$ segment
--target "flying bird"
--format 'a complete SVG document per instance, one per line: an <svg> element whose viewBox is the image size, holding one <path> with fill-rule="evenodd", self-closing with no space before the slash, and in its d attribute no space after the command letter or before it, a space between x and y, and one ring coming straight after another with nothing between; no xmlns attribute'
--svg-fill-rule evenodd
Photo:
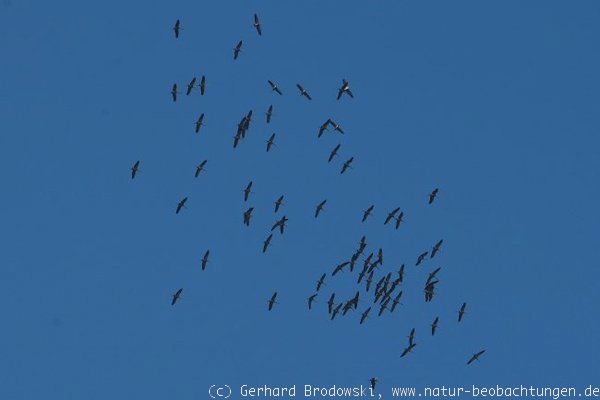
<svg viewBox="0 0 600 400"><path fill-rule="evenodd" d="M400 212L400 214L394 219L396 220L395 227L396 230L399 229L400 226L403 221L404 212Z"/></svg>
<svg viewBox="0 0 600 400"><path fill-rule="evenodd" d="M314 300L317 296L316 292L315 294L312 295L308 297L308 307L310 311L312 309L312 305L314 301Z"/></svg>
<svg viewBox="0 0 600 400"><path fill-rule="evenodd" d="M345 267L350 263L348 262L343 262L335 267L334 271L332 272L332 276L335 276L338 272L342 272L344 267Z"/></svg>
<svg viewBox="0 0 600 400"><path fill-rule="evenodd" d="M441 269L441 267L439 267L434 270L435 271L430 272L428 278L426 282L426 285L428 285L433 279L436 275Z"/></svg>
<svg viewBox="0 0 600 400"><path fill-rule="evenodd" d="M271 120L273 113L273 105L270 105L265 115L266 115L266 122L269 123L271 122Z"/></svg>
<svg viewBox="0 0 600 400"><path fill-rule="evenodd" d="M402 282L404 277L404 272L405 266L406 265L402 264L398 272L398 274L399 278L398 278L400 282Z"/></svg>
<svg viewBox="0 0 600 400"><path fill-rule="evenodd" d="M243 191L244 195L244 201L247 201L249 196L251 192L251 190L253 183L251 180Z"/></svg>
<svg viewBox="0 0 600 400"><path fill-rule="evenodd" d="M342 167L340 174L343 174L348 168L352 168L351 166L352 160L353 162L354 157L350 157L349 159L345 161Z"/></svg>
<svg viewBox="0 0 600 400"><path fill-rule="evenodd" d="M436 334L435 333L439 324L439 317L436 317L431 325L431 330L432 336Z"/></svg>
<svg viewBox="0 0 600 400"><path fill-rule="evenodd" d="M178 95L177 89L177 85L175 82L172 87L171 93L173 101L174 102L176 102L177 98L177 93Z"/></svg>
<svg viewBox="0 0 600 400"><path fill-rule="evenodd" d="M413 344L414 343L415 329L416 328L413 328L410 333L408 339L409 337L409 344Z"/></svg>
<svg viewBox="0 0 600 400"><path fill-rule="evenodd" d="M276 302L277 292L273 292L275 293L273 294L268 302L268 310L271 311L274 305L274 304L278 304Z"/></svg>
<svg viewBox="0 0 600 400"><path fill-rule="evenodd" d="M317 282L316 291L318 292L321 288L324 283L324 281L326 277L326 273L323 273L319 280Z"/></svg>
<svg viewBox="0 0 600 400"><path fill-rule="evenodd" d="M171 305L175 305L175 304L178 300L180 297L183 290L183 288L179 288L172 296L172 300Z"/></svg>
<svg viewBox="0 0 600 400"><path fill-rule="evenodd" d="M200 129L204 124L203 123L204 117L204 113L202 113L199 117L195 123L195 133L199 133Z"/></svg>
<svg viewBox="0 0 600 400"><path fill-rule="evenodd" d="M177 214L182 210L180 209L185 208L185 204L188 198L186 197L185 197L181 200L180 200L176 208L176 214Z"/></svg>
<svg viewBox="0 0 600 400"><path fill-rule="evenodd" d="M275 205L275 211L273 212L277 213L280 207L283 203L284 195L282 195L276 200Z"/></svg>
<svg viewBox="0 0 600 400"><path fill-rule="evenodd" d="M320 126L318 134L318 138L320 138L327 129L330 124L331 119L329 119L326 121Z"/></svg>
<svg viewBox="0 0 600 400"><path fill-rule="evenodd" d="M263 35L262 34L262 29L261 24L259 20L259 18L257 14L254 14L254 21L253 25L256 29L259 36Z"/></svg>
<svg viewBox="0 0 600 400"><path fill-rule="evenodd" d="M392 308L391 306L390 312L393 312L397 306L400 302L401 296L402 298L403 291L400 291L396 297L394 299L392 303Z"/></svg>
<svg viewBox="0 0 600 400"><path fill-rule="evenodd" d="M247 211L244 212L243 217L243 223L247 226L249 226L252 215L252 213L254 209L254 207L250 207Z"/></svg>
<svg viewBox="0 0 600 400"><path fill-rule="evenodd" d="M312 99L309 93L304 89L302 85L298 84L296 85L300 93L300 95L305 97L309 100L313 100Z"/></svg>
<svg viewBox="0 0 600 400"><path fill-rule="evenodd" d="M458 322L462 322L461 321L465 313L466 306L466 302L461 305L461 306L458 313Z"/></svg>
<svg viewBox="0 0 600 400"><path fill-rule="evenodd" d="M339 311L343 305L343 303L339 303L333 311L332 314L331 320L333 320L339 312Z"/></svg>
<svg viewBox="0 0 600 400"><path fill-rule="evenodd" d="M337 100L340 100L341 96L345 93L349 95L352 99L354 97L350 89L349 82L345 79L342 80L342 85L339 89L338 91Z"/></svg>
<svg viewBox="0 0 600 400"><path fill-rule="evenodd" d="M282 218L275 223L272 227L271 231L275 230L278 226L280 230L281 235L282 233L283 235L286 224L285 225L288 220L289 219L285 216L282 217Z"/></svg>
<svg viewBox="0 0 600 400"><path fill-rule="evenodd" d="M429 195L429 204L432 204L437 196L438 192L438 188L435 188Z"/></svg>
<svg viewBox="0 0 600 400"><path fill-rule="evenodd" d="M328 160L328 162L331 162L334 157L336 156L338 151L341 146L341 144L337 144L330 153Z"/></svg>
<svg viewBox="0 0 600 400"><path fill-rule="evenodd" d="M180 30L181 30L180 21L178 18L173 28L174 33L176 38L180 37L179 36Z"/></svg>
<svg viewBox="0 0 600 400"><path fill-rule="evenodd" d="M485 351L486 350L482 350L472 355L472 357L468 360L467 365L468 365L475 361L479 360L479 358Z"/></svg>
<svg viewBox="0 0 600 400"><path fill-rule="evenodd" d="M360 324L363 324L364 322L368 317L368 315L371 309L371 307L368 307L361 315Z"/></svg>
<svg viewBox="0 0 600 400"><path fill-rule="evenodd" d="M315 212L315 218L317 218L318 217L320 213L323 209L327 201L326 199L317 205Z"/></svg>
<svg viewBox="0 0 600 400"><path fill-rule="evenodd" d="M269 235L265 241L263 243L263 248L262 252L265 253L270 244L271 240L272 240L273 234L269 234Z"/></svg>
<svg viewBox="0 0 600 400"><path fill-rule="evenodd" d="M203 256L201 262L201 266L202 270L205 270L206 267L209 262L209 260L210 250L207 250Z"/></svg>
<svg viewBox="0 0 600 400"><path fill-rule="evenodd" d="M206 86L206 80L204 74L201 78L201 80L199 86L201 94L202 95L204 95Z"/></svg>
<svg viewBox="0 0 600 400"><path fill-rule="evenodd" d="M135 162L135 163L131 169L131 179L134 179L139 169L140 162L139 160Z"/></svg>
<svg viewBox="0 0 600 400"><path fill-rule="evenodd" d="M273 81L269 80L268 81L268 82L272 90L273 91L274 91L280 95L282 95L282 91L279 88Z"/></svg>
<svg viewBox="0 0 600 400"><path fill-rule="evenodd" d="M374 208L374 205L371 205L370 207L363 211L362 223L363 222L367 221L366 220L371 214Z"/></svg>
<svg viewBox="0 0 600 400"><path fill-rule="evenodd" d="M384 225L385 225L390 222L393 218L395 218L396 213L400 210L400 207L397 207L397 208L391 211L386 218Z"/></svg>
<svg viewBox="0 0 600 400"><path fill-rule="evenodd" d="M432 258L438 253L443 242L443 239L441 240L435 244L431 252L431 258Z"/></svg>
<svg viewBox="0 0 600 400"><path fill-rule="evenodd" d="M238 57L240 52L241 52L242 44L243 43L242 40L240 40L235 47L233 51L234 51L234 59L235 61Z"/></svg>
<svg viewBox="0 0 600 400"><path fill-rule="evenodd" d="M274 140L276 135L274 132L266 142L267 144L266 150L268 153L274 144Z"/></svg>
<svg viewBox="0 0 600 400"><path fill-rule="evenodd" d="M205 166L207 162L207 160L203 160L197 167L195 173L195 177L197 178L202 171L203 171Z"/></svg>
<svg viewBox="0 0 600 400"><path fill-rule="evenodd" d="M418 258L415 265L418 266L419 266L426 257L428 255L428 251L421 253Z"/></svg>
<svg viewBox="0 0 600 400"><path fill-rule="evenodd" d="M370 381L371 389L374 390L377 382L377 378L376 377L372 377L371 379L370 377Z"/></svg>
<svg viewBox="0 0 600 400"><path fill-rule="evenodd" d="M403 357L405 356L413 350L416 345L416 343L411 343L408 347L404 349L401 355L401 357Z"/></svg>
<svg viewBox="0 0 600 400"><path fill-rule="evenodd" d="M187 86L186 95L189 95L194 87L196 81L196 77L193 77L190 82L189 82Z"/></svg>
<svg viewBox="0 0 600 400"><path fill-rule="evenodd" d="M334 304L335 293L332 293L327 303L328 307L328 313L331 314L333 310L333 306L335 303Z"/></svg>

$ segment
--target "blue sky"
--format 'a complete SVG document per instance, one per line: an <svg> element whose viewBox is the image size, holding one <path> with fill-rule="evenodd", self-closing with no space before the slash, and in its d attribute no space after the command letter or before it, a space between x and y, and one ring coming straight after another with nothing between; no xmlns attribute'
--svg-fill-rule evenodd
<svg viewBox="0 0 600 400"><path fill-rule="evenodd" d="M600 58L598 51L600 4L592 1L417 2L291 1L105 1L101 2L1 0L0 9L0 92L1 260L0 399L202 398L210 385L357 385L376 375L384 391L391 386L462 385L502 385L599 386L600 348L598 245ZM356 312L331 323L324 304L331 291L349 299L357 288L349 274L328 282L311 313L305 303L320 275L351 256L362 234L368 236L369 250L385 249L385 272L407 264L404 304L394 312L359 326ZM284 236L276 235L266 255L259 250L274 220L272 201L284 193L289 224ZM207 76L207 92L171 101L169 90L203 74ZM428 272L441 265L437 298L425 305L421 289ZM248 136L234 152L231 145L237 123L251 108L255 114ZM387 211L398 206L405 211L405 224L398 232L381 223ZM443 237L445 244L437 258L416 269L413 260ZM318 126L332 116L347 132L316 137ZM411 328L416 327L418 347L407 358L398 358ZM342 78L350 80L356 99L334 100ZM241 215L250 204L256 208L251 227L243 227ZM480 363L465 367L469 355L482 348L488 349ZM192 125L202 111L207 115L202 133L195 136ZM261 16L264 32L259 38L251 25L254 11ZM354 169L340 177L340 162L354 155ZM462 324L456 325L456 311L465 300L469 311ZM285 93L280 98L268 90L267 79L277 81ZM440 330L433 339L427 331L434 316L440 315ZM374 219L361 225L361 212L375 203ZM315 99L311 103L299 96L294 84L304 85ZM276 289L280 302L269 314L265 302ZM248 203L243 203L242 190L251 179L255 189ZM331 166L326 161L329 151L341 142L340 155ZM195 165L208 158L206 174L194 180ZM275 131L278 146L266 154L264 141ZM232 47L241 39L245 44L239 60L232 61ZM128 170L137 159L142 161L139 176L132 182ZM170 27L180 17L184 30L176 41ZM327 208L316 221L313 207L326 197ZM273 122L266 126L263 114L271 103L275 108ZM200 257L210 248L211 264L201 272ZM175 216L175 205L188 195L188 209ZM170 295L183 286L182 300L171 308ZM427 193L439 186L439 199L428 207Z"/></svg>

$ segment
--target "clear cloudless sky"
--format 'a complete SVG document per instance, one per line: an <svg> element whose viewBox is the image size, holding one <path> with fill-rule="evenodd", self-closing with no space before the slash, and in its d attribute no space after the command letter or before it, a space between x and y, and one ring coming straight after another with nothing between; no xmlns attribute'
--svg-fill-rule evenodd
<svg viewBox="0 0 600 400"><path fill-rule="evenodd" d="M600 4L595 1L209 1L82 1L0 0L0 242L0 399L207 399L209 385L367 385L369 377L377 376L385 399L391 386L473 385L600 386L599 252L600 112ZM330 276L333 266L349 258L363 234L368 237L368 252L384 248L384 264L378 276L406 264L403 302L394 312L358 325L359 315L372 300L372 292L349 314L330 322L325 303L332 290L343 301L354 295L356 272ZM197 91L173 104L169 92L176 81L182 91L192 76L207 75L206 96ZM422 289L427 273L440 266L439 283L434 302L424 303ZM254 115L247 137L235 151L231 145L238 121L252 108ZM285 235L276 234L265 255L260 250L273 222L285 213L290 219ZM415 258L443 237L444 244L438 256L415 268ZM317 127L330 116L340 123L346 135L329 132L317 140ZM397 206L406 213L400 230L382 224L386 213ZM323 271L330 274L311 312L305 302ZM349 79L355 98L334 99L343 77ZM418 345L408 357L399 357L414 326ZM250 206L256 207L250 228L242 225L242 213ZM261 16L264 32L259 38L251 23L255 11ZM207 116L201 134L194 134L194 122L202 111ZM469 304L464 321L457 325L456 312L463 300ZM283 193L287 201L278 215L273 213L273 201ZM314 98L311 103L297 94L296 83L304 85ZM277 81L285 94L279 97L268 89L267 79ZM487 348L480 362L465 366L470 354ZM374 217L361 225L362 210L374 203ZM325 198L329 202L318 220L313 217L315 205ZM341 162L354 155L353 169L340 176ZM248 203L243 202L242 190L251 179L255 183ZM276 289L279 303L268 313L265 302ZM204 272L199 262L206 248L211 250L211 261ZM194 179L195 165L207 158L206 173ZM275 131L276 147L266 154L264 141ZM440 330L431 338L428 325L439 314ZM187 209L175 216L175 205L188 195ZM429 207L426 195L439 186L439 198ZM328 165L328 152L340 142L339 156ZM240 39L245 44L236 62L231 50ZM182 299L172 308L171 294L183 286ZM171 28L179 17L183 30L176 41ZM139 158L142 167L132 182L130 168ZM266 125L264 112L273 103L273 123Z"/></svg>

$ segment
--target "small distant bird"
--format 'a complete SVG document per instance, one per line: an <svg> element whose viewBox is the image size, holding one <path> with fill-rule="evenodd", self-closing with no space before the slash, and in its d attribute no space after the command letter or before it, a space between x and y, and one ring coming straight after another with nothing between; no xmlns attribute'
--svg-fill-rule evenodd
<svg viewBox="0 0 600 400"><path fill-rule="evenodd" d="M326 199L317 205L315 213L315 218L317 218L318 217L320 213L323 209L327 201Z"/></svg>
<svg viewBox="0 0 600 400"><path fill-rule="evenodd" d="M374 205L371 205L370 207L363 211L362 223L363 222L367 221L366 220L371 214L374 208Z"/></svg>
<svg viewBox="0 0 600 400"><path fill-rule="evenodd" d="M403 357L405 356L413 350L416 345L416 343L412 343L406 348L405 348L401 355L401 357Z"/></svg>
<svg viewBox="0 0 600 400"><path fill-rule="evenodd" d="M276 304L277 304L276 300L277 294L277 292L273 292L275 293L273 294L268 302L268 310L271 311L275 303Z"/></svg>
<svg viewBox="0 0 600 400"><path fill-rule="evenodd" d="M243 42L241 39L237 44L233 50L234 52L234 60L238 60L237 59L241 51L242 46Z"/></svg>
<svg viewBox="0 0 600 400"><path fill-rule="evenodd" d="M401 211L397 218L395 218L396 222L395 224L395 228L396 230L399 229L400 226L403 221L403 219L404 213L402 212Z"/></svg>
<svg viewBox="0 0 600 400"><path fill-rule="evenodd" d="M439 322L439 317L436 317L431 325L431 330L432 336L436 334L435 333L437 329Z"/></svg>
<svg viewBox="0 0 600 400"><path fill-rule="evenodd" d="M333 310L334 301L335 297L335 293L332 293L327 303L328 307L328 313L331 314Z"/></svg>
<svg viewBox="0 0 600 400"><path fill-rule="evenodd" d="M269 123L271 122L271 120L273 113L273 105L270 105L265 115L266 115L266 122Z"/></svg>
<svg viewBox="0 0 600 400"><path fill-rule="evenodd" d="M284 195L281 195L275 202L275 208L274 212L277 213L280 207L283 203Z"/></svg>
<svg viewBox="0 0 600 400"><path fill-rule="evenodd" d="M254 207L250 207L247 211L244 212L243 217L243 223L247 226L249 226L252 215L252 213L254 209Z"/></svg>
<svg viewBox="0 0 600 400"><path fill-rule="evenodd" d="M268 81L268 82L272 90L273 91L274 91L280 95L282 95L282 91L279 88L273 81L269 80Z"/></svg>
<svg viewBox="0 0 600 400"><path fill-rule="evenodd" d="M441 267L439 267L434 270L435 271L430 272L428 278L426 282L426 285L428 285L433 279L436 275L441 269Z"/></svg>
<svg viewBox="0 0 600 400"><path fill-rule="evenodd" d="M178 18L173 28L174 33L176 38L180 37L179 36L180 30L181 30L180 21Z"/></svg>
<svg viewBox="0 0 600 400"><path fill-rule="evenodd" d="M431 258L432 258L438 253L443 242L443 239L436 243L431 252Z"/></svg>
<svg viewBox="0 0 600 400"><path fill-rule="evenodd" d="M316 291L318 292L321 288L324 283L326 277L326 273L323 273L319 280L317 282Z"/></svg>
<svg viewBox="0 0 600 400"><path fill-rule="evenodd" d="M377 378L376 377L372 377L371 379L370 377L370 381L371 389L374 390L377 382Z"/></svg>
<svg viewBox="0 0 600 400"><path fill-rule="evenodd" d="M261 24L259 20L259 18L257 14L254 14L254 21L253 25L256 29L259 36L263 35L262 34L262 29Z"/></svg>
<svg viewBox="0 0 600 400"><path fill-rule="evenodd" d="M296 85L300 93L300 95L305 97L309 100L313 100L312 99L309 93L304 89L302 85L298 84Z"/></svg>
<svg viewBox="0 0 600 400"><path fill-rule="evenodd" d="M342 272L344 267L345 267L350 263L348 262L343 262L335 267L334 271L332 272L332 276L335 276L338 272Z"/></svg>
<svg viewBox="0 0 600 400"><path fill-rule="evenodd" d="M207 161L208 160L203 160L197 167L195 173L195 174L196 179L203 170L204 170L204 166L206 165Z"/></svg>
<svg viewBox="0 0 600 400"><path fill-rule="evenodd" d="M458 322L462 322L461 321L463 317L466 312L465 310L466 308L466 303L467 302L463 303L459 310L458 315Z"/></svg>
<svg viewBox="0 0 600 400"><path fill-rule="evenodd" d="M272 227L271 231L275 230L278 226L280 230L281 235L282 234L284 233L285 225L288 220L289 219L285 216L282 217L282 218L275 223Z"/></svg>
<svg viewBox="0 0 600 400"><path fill-rule="evenodd" d="M333 320L339 312L339 311L343 305L343 303L339 303L333 311L332 314L331 320Z"/></svg>
<svg viewBox="0 0 600 400"><path fill-rule="evenodd" d="M342 167L340 174L343 174L348 168L352 168L351 166L352 160L353 162L354 157L350 157L349 159L345 161Z"/></svg>
<svg viewBox="0 0 600 400"><path fill-rule="evenodd" d="M201 94L202 95L204 95L206 86L206 80L204 74L201 78L201 80L199 86Z"/></svg>
<svg viewBox="0 0 600 400"><path fill-rule="evenodd" d="M196 77L193 77L190 82L189 82L187 86L186 95L189 95L194 87L196 81Z"/></svg>
<svg viewBox="0 0 600 400"><path fill-rule="evenodd" d="M182 210L180 209L185 208L185 203L186 203L188 198L186 197L185 197L181 200L180 200L176 208L176 214L177 214Z"/></svg>
<svg viewBox="0 0 600 400"><path fill-rule="evenodd" d="M243 191L244 195L244 201L247 201L251 192L251 190L253 183L251 180Z"/></svg>
<svg viewBox="0 0 600 400"><path fill-rule="evenodd" d="M327 120L327 121L320 126L318 134L318 138L320 138L327 129L330 124L330 119Z"/></svg>
<svg viewBox="0 0 600 400"><path fill-rule="evenodd" d="M416 328L413 328L410 333L408 339L409 337L409 344L413 344L414 343L415 329Z"/></svg>
<svg viewBox="0 0 600 400"><path fill-rule="evenodd" d="M337 100L340 100L341 96L345 93L349 95L352 99L354 97L350 89L349 82L345 79L343 79L342 84L338 91Z"/></svg>
<svg viewBox="0 0 600 400"><path fill-rule="evenodd" d="M437 196L438 192L438 188L435 188L429 195L429 204L432 204Z"/></svg>
<svg viewBox="0 0 600 400"><path fill-rule="evenodd" d="M204 124L203 123L204 117L204 113L202 113L199 117L197 121L195 123L195 133L199 133L200 129Z"/></svg>
<svg viewBox="0 0 600 400"><path fill-rule="evenodd" d="M392 303L392 306L390 312L393 312L397 306L400 302L401 296L402 298L403 291L400 291L396 297L394 299Z"/></svg>
<svg viewBox="0 0 600 400"><path fill-rule="evenodd" d="M384 225L385 225L391 221L391 220L395 218L396 213L400 210L400 207L397 207L389 213L388 214L384 223Z"/></svg>
<svg viewBox="0 0 600 400"><path fill-rule="evenodd" d="M176 102L177 98L177 93L178 95L177 89L177 85L175 82L172 87L171 93L173 101L174 102Z"/></svg>
<svg viewBox="0 0 600 400"><path fill-rule="evenodd" d="M171 305L175 305L175 304L178 300L180 297L183 290L183 288L179 288L172 296L172 300Z"/></svg>
<svg viewBox="0 0 600 400"><path fill-rule="evenodd" d="M312 305L314 301L314 300L317 296L316 292L315 294L312 295L308 297L308 307L310 311L312 309Z"/></svg>
<svg viewBox="0 0 600 400"><path fill-rule="evenodd" d="M468 360L467 365L468 365L475 361L479 360L479 358L485 351L486 350L482 350L472 355L472 357Z"/></svg>
<svg viewBox="0 0 600 400"><path fill-rule="evenodd" d="M139 169L140 162L139 160L135 162L135 163L131 169L131 179L134 179Z"/></svg>
<svg viewBox="0 0 600 400"><path fill-rule="evenodd" d="M273 234L269 234L269 235L265 241L263 243L263 248L262 252L265 253L270 244L271 240L272 240Z"/></svg>
<svg viewBox="0 0 600 400"><path fill-rule="evenodd" d="M266 142L267 144L266 150L268 153L274 144L274 140L276 135L274 132Z"/></svg>
<svg viewBox="0 0 600 400"><path fill-rule="evenodd" d="M209 262L209 260L210 250L207 250L203 256L201 262L201 267L203 271L204 271L206 267Z"/></svg>
<svg viewBox="0 0 600 400"><path fill-rule="evenodd" d="M404 272L405 266L406 265L402 264L398 272L398 274L399 278L398 278L400 282L402 282L404 277Z"/></svg>
<svg viewBox="0 0 600 400"><path fill-rule="evenodd" d="M361 325L368 317L368 315L371 309L371 307L369 307L362 313L361 317L360 322Z"/></svg>
<svg viewBox="0 0 600 400"><path fill-rule="evenodd" d="M336 156L338 151L341 146L341 144L337 144L330 153L328 160L328 162L331 162L334 157Z"/></svg>
<svg viewBox="0 0 600 400"><path fill-rule="evenodd" d="M428 251L427 251L425 252L424 252L419 255L415 265L418 266L419 266L426 257L428 255Z"/></svg>

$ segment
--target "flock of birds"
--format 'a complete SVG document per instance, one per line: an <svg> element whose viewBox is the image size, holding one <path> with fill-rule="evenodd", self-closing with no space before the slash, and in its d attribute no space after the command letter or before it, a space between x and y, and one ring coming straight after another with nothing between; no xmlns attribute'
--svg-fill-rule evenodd
<svg viewBox="0 0 600 400"><path fill-rule="evenodd" d="M394 313L402 298L405 266L403 263L395 273L389 272L376 279L376 275L385 262L382 247L366 255L367 239L364 235L360 240L357 248L350 258L334 267L331 273L331 279L347 271L353 273L358 262L362 262L362 268L357 270L356 284L359 288L351 298L343 300L338 299L335 292L331 293L326 304L329 317L333 321L340 313L343 317L353 310L357 310L360 304L365 303L365 309L360 313L359 324L363 325L374 312L380 318L385 312ZM438 267L429 273L423 287L425 303L432 301L435 295L436 286L439 282L437 275L442 267ZM253 117L253 113L251 109L239 122L233 140L234 149L245 138ZM284 215L272 224L271 231L263 242L262 253L267 252L275 232L283 235L289 218ZM419 267L428 260L432 259L442 250L443 238L433 245L430 251L424 251L416 257L415 267ZM400 229L405 213L398 207L389 212L382 224L387 225L392 222L396 229ZM308 310L312 310L317 297L326 283L328 273L324 272L317 280L315 290L307 299ZM319 139L329 129L344 135L342 127L330 117L319 126L317 135ZM197 87L203 96L206 90L206 78L203 74L198 82L194 76L185 87L186 97ZM407 344L402 351L400 357L404 357L413 351L417 344L415 340L416 331L413 327L409 334ZM337 101L344 96L354 98L349 82L344 78L337 92ZM242 215L243 225L250 226L254 207L249 207ZM272 311L277 303L278 294L276 290L267 300L267 310ZM315 206L314 218L318 218L328 202L325 198ZM361 222L364 223L372 216L375 206L371 204L362 214ZM253 25L260 37L264 32L258 15L254 14ZM243 190L243 201L247 202L252 192L253 183L251 180ZM457 312L457 322L461 323L466 313L467 303L462 303ZM240 40L233 49L233 59L237 60L242 51L244 41ZM341 165L340 174L344 174L351 168L354 157L350 157ZM284 93L277 83L268 79L270 90L280 96ZM441 319L437 315L430 325L431 336L435 336ZM179 214L185 209L188 198L184 197L176 204L175 213ZM312 100L310 93L302 85L296 84L299 94L308 100ZM278 213L284 203L284 194L274 201L274 214ZM209 262L210 250L206 250L201 260L201 269L205 270ZM139 171L141 161L137 160L131 168L131 179L135 179ZM195 132L199 133L204 123L204 112L195 121ZM436 187L428 196L428 204L433 205L440 191ZM184 288L179 288L172 296L171 305L175 305L181 297ZM468 365L479 359L486 350L481 350L471 355L467 362ZM180 37L182 29L179 19L172 28L176 39ZM171 91L172 101L176 102L179 97L178 84L173 84ZM207 160L203 160L196 168L194 176L198 177L205 169ZM266 152L270 151L275 143L275 132L266 141ZM341 144L337 144L330 152L328 162L332 161L338 153ZM266 123L270 123L273 116L272 104L265 113ZM369 380L373 389L378 379L374 377ZM366 298L370 292L372 300ZM365 293L360 295L363 288Z"/></svg>

